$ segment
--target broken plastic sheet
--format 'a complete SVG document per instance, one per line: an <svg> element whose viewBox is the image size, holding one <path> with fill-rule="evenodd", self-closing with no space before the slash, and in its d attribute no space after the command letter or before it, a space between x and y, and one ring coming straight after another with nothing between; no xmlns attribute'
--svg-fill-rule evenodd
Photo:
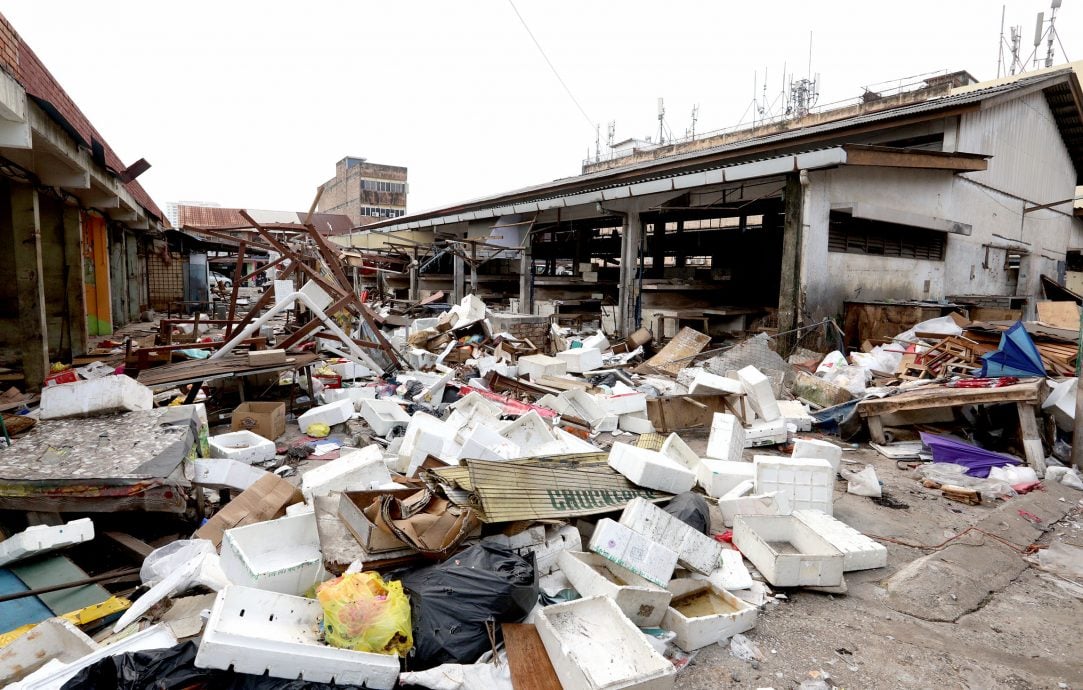
<svg viewBox="0 0 1083 690"><path fill-rule="evenodd" d="M399 679L400 685L427 688L431 690L514 690L509 665L503 649L501 648L498 660L493 661L491 652L485 655L475 664L444 664L428 670L415 672L407 671L400 674Z"/></svg>
<svg viewBox="0 0 1083 690"><path fill-rule="evenodd" d="M993 498L999 497L1010 498L1018 494L1007 482L986 478L979 478L968 475L966 466L949 463L932 462L918 467L916 471L919 477L933 481L941 485L952 485L979 491L984 497Z"/></svg>
<svg viewBox="0 0 1083 690"><path fill-rule="evenodd" d="M709 505L702 495L692 492L685 492L675 497L662 508L665 512L675 517L699 532L709 535L710 517Z"/></svg>
<svg viewBox="0 0 1083 690"><path fill-rule="evenodd" d="M989 451L951 436L920 432L921 441L932 451L934 463L951 463L967 466L969 476L984 478L988 476L990 468L1000 466L1021 464L1019 459L1009 455Z"/></svg>

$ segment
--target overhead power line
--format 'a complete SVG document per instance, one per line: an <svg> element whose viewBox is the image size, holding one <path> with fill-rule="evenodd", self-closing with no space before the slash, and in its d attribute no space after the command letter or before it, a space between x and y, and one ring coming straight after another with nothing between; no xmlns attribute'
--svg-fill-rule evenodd
<svg viewBox="0 0 1083 690"><path fill-rule="evenodd" d="M519 20L526 31L539 51L541 55L571 100L587 122L593 131L595 127L595 122L589 116L574 95L549 58L512 0L508 1Z"/></svg>

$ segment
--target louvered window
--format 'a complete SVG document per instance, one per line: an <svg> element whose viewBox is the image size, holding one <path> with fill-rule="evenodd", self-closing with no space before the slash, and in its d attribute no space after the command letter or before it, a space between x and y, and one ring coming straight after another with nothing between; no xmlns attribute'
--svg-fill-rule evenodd
<svg viewBox="0 0 1083 690"><path fill-rule="evenodd" d="M847 253L889 257L940 261L944 259L945 233L927 229L864 219L857 219L846 213L833 211L830 215L828 246L830 252Z"/></svg>

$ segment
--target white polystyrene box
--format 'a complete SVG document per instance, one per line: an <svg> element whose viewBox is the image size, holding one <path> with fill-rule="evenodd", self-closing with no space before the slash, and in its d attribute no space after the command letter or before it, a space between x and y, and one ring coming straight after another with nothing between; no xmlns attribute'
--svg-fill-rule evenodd
<svg viewBox="0 0 1083 690"><path fill-rule="evenodd" d="M766 421L770 421L780 418L780 412L769 379L754 366L749 365L737 372L738 379L741 383L748 401L759 417Z"/></svg>
<svg viewBox="0 0 1083 690"><path fill-rule="evenodd" d="M559 567L572 586L582 597L603 596L611 598L628 618L638 627L655 627L661 622L671 598L671 593L628 570L597 554L587 552L565 551L558 556Z"/></svg>
<svg viewBox="0 0 1083 690"><path fill-rule="evenodd" d="M40 419L44 420L109 413L153 409L153 394L150 388L125 375L116 375L49 386L42 389L39 409Z"/></svg>
<svg viewBox="0 0 1083 690"><path fill-rule="evenodd" d="M45 620L32 628L27 634L19 636L4 647L0 659L0 686L4 686L34 671L50 660L55 659L64 664L69 664L99 649L99 645L69 621L59 617Z"/></svg>
<svg viewBox="0 0 1083 690"><path fill-rule="evenodd" d="M770 584L779 587L821 586L834 588L843 582L843 554L814 529L794 516L738 515L734 520L733 543L749 561L753 563Z"/></svg>
<svg viewBox="0 0 1083 690"><path fill-rule="evenodd" d="M504 437L497 431L487 426L479 424L470 431L456 457L455 461L461 464L463 460L470 459L491 460L496 461L516 458L521 456L521 449L517 444Z"/></svg>
<svg viewBox="0 0 1083 690"><path fill-rule="evenodd" d="M1042 410L1052 415L1058 427L1065 432L1070 432L1074 429L1076 400L1076 394L1078 379L1072 378L1055 385L1053 390L1042 404Z"/></svg>
<svg viewBox="0 0 1083 690"><path fill-rule="evenodd" d="M831 516L816 510L798 510L792 514L815 531L843 554L843 568L846 572L858 570L881 568L887 566L887 550L885 546L864 535L848 525Z"/></svg>
<svg viewBox="0 0 1083 690"><path fill-rule="evenodd" d="M606 415L606 411L599 401L597 397L577 388L561 392L556 398L555 404L562 409L552 408L561 414L576 416L586 421L593 426L597 425Z"/></svg>
<svg viewBox="0 0 1083 690"><path fill-rule="evenodd" d="M567 361L554 357L540 354L521 357L517 359L518 372L520 376L528 376L532 381L544 376L558 376L567 373Z"/></svg>
<svg viewBox="0 0 1083 690"><path fill-rule="evenodd" d="M744 390L740 381L731 378L725 377L700 369L694 374L689 390L689 394L740 394Z"/></svg>
<svg viewBox="0 0 1083 690"><path fill-rule="evenodd" d="M18 690L56 690L62 687L82 670L105 658L140 651L166 649L177 645L177 640L167 625L156 624L111 643L103 646L66 664L58 661L51 660L19 682Z"/></svg>
<svg viewBox="0 0 1083 690"><path fill-rule="evenodd" d="M393 469L401 473L409 474L408 468L413 464L419 465L427 454L440 455L446 442L454 443L456 430L449 425L445 421L423 412L416 412L411 418L397 450L398 460ZM423 437L426 433L430 434L430 441L426 442Z"/></svg>
<svg viewBox="0 0 1083 690"><path fill-rule="evenodd" d="M318 600L239 586L230 586L219 592L206 625L195 661L197 667L227 670L256 675L267 673L270 677L342 685L354 685L389 690L396 686L399 670L398 656L362 652L332 647L323 642L321 624L323 609Z"/></svg>
<svg viewBox="0 0 1083 690"><path fill-rule="evenodd" d="M595 430L605 433L610 433L618 429L619 421L619 415L607 414L602 417L596 425Z"/></svg>
<svg viewBox="0 0 1083 690"><path fill-rule="evenodd" d="M773 492L762 494L750 494L754 486L754 481L748 483L748 492L738 495L733 495L738 487L718 500L719 511L722 516L724 524L728 527L732 527L736 515L785 515L790 514L791 510L788 497L783 492Z"/></svg>
<svg viewBox="0 0 1083 690"><path fill-rule="evenodd" d="M697 479L699 484L709 496L720 498L741 483L755 477L755 468L752 463L741 461L719 460L704 457L697 467Z"/></svg>
<svg viewBox="0 0 1083 690"><path fill-rule="evenodd" d="M309 426L318 423L325 424L329 427L346 422L354 415L354 402L348 398L331 403L311 408L300 416L297 421L301 432L306 433ZM361 401L365 403L374 401Z"/></svg>
<svg viewBox="0 0 1083 690"><path fill-rule="evenodd" d="M193 460L191 464L193 470L192 483L205 486L216 487L223 487L243 491L268 473L267 471L242 462L225 458L214 458L204 459Z"/></svg>
<svg viewBox="0 0 1083 690"><path fill-rule="evenodd" d="M42 525L34 525L0 542L0 566L17 561L23 558L91 540L94 536L94 524L90 518L82 518L63 524L54 526Z"/></svg>
<svg viewBox="0 0 1083 690"><path fill-rule="evenodd" d="M608 460L608 465L639 486L675 494L687 491L695 485L696 478L694 473L686 467L664 456L657 452L618 442L612 445Z"/></svg>
<svg viewBox="0 0 1083 690"><path fill-rule="evenodd" d="M355 411L359 412L360 404L362 400L371 399L375 399L376 395L376 388L373 386L354 386L347 388L325 389L320 393L325 403L332 403L344 400L350 400L353 405Z"/></svg>
<svg viewBox="0 0 1083 690"><path fill-rule="evenodd" d="M669 582L668 587L673 597L660 626L677 634L674 641L680 649L691 652L709 645L727 640L735 634L746 632L755 626L758 612L757 607L745 602L726 591L702 580L678 579Z"/></svg>
<svg viewBox="0 0 1083 690"><path fill-rule="evenodd" d="M529 453L531 448L537 447L555 440L551 430L551 424L541 417L535 410L531 410L500 430L499 435L508 440L524 451Z"/></svg>
<svg viewBox="0 0 1083 690"><path fill-rule="evenodd" d="M798 432L806 432L811 431L814 421L813 417L807 411L803 403L796 400L778 401L781 418L788 424L792 424Z"/></svg>
<svg viewBox="0 0 1083 690"><path fill-rule="evenodd" d="M325 578L315 516L312 512L300 515L280 518L225 530L221 550L221 568L232 584L299 596Z"/></svg>
<svg viewBox="0 0 1083 690"><path fill-rule="evenodd" d="M582 342L584 348L595 348L602 352L605 352L612 348L608 339L603 332L599 332L586 338Z"/></svg>
<svg viewBox="0 0 1083 690"><path fill-rule="evenodd" d="M276 451L275 443L251 431L245 430L240 430L209 437L209 444L212 457L232 460L248 464L262 463L274 458Z"/></svg>
<svg viewBox="0 0 1083 690"><path fill-rule="evenodd" d="M723 547L721 543L702 533L643 498L634 498L626 506L620 517L620 523L653 541L678 553L678 563L687 568L708 575L718 567Z"/></svg>
<svg viewBox="0 0 1083 690"><path fill-rule="evenodd" d="M546 527L544 542L531 546L525 549L534 553L536 570L540 576L551 574L556 569L560 554L566 551L582 551L582 538L577 528L572 525L550 525Z"/></svg>
<svg viewBox="0 0 1083 690"><path fill-rule="evenodd" d="M566 371L572 373L582 373L592 371L602 367L602 360L601 351L595 348L586 348L584 347L565 350L556 354L556 357L566 363Z"/></svg>
<svg viewBox="0 0 1083 690"><path fill-rule="evenodd" d="M326 496L334 492L357 491L366 491L391 482L391 476L386 466L381 448L374 444L360 449L345 451L340 457L308 470L302 475L301 488L307 503L315 496Z"/></svg>
<svg viewBox="0 0 1083 690"><path fill-rule="evenodd" d="M795 439L791 457L795 459L816 458L827 460L831 465L833 471L837 472L841 462L842 450L839 446L827 441L812 439Z"/></svg>
<svg viewBox="0 0 1083 690"><path fill-rule="evenodd" d="M618 425L621 430L640 435L654 433L655 429L652 423L645 412L636 412L619 415Z"/></svg>
<svg viewBox="0 0 1083 690"><path fill-rule="evenodd" d="M677 433L671 433L662 444L660 451L661 454L677 462L691 470L695 471L697 468L701 459Z"/></svg>
<svg viewBox="0 0 1083 690"><path fill-rule="evenodd" d="M380 436L386 436L397 427L404 427L410 423L410 415L405 412L400 405L392 401L376 399L378 400L361 400L361 414L374 433Z"/></svg>
<svg viewBox="0 0 1083 690"><path fill-rule="evenodd" d="M558 678L564 690L607 690L614 689L667 690L674 687L676 669L672 663L655 650L632 621L627 618L613 600L605 596L594 596L545 607L536 614L535 625Z"/></svg>
<svg viewBox="0 0 1083 690"><path fill-rule="evenodd" d="M749 425L744 431L744 447L759 447L784 443L787 439L786 421L780 417L772 421L757 421Z"/></svg>
<svg viewBox="0 0 1083 690"><path fill-rule="evenodd" d="M589 544L589 550L600 555L656 585L663 586L668 582L676 566L678 557L675 551L655 542L627 527L608 518L604 518L597 523Z"/></svg>
<svg viewBox="0 0 1083 690"><path fill-rule="evenodd" d="M832 515L833 495L835 473L827 460L817 458L797 459L773 456L755 456L753 463L755 469L756 493L780 492L787 496L792 510L813 509L821 510L828 515Z"/></svg>
<svg viewBox="0 0 1083 690"><path fill-rule="evenodd" d="M637 392L632 392L602 397L602 404L608 413L618 415L647 411L646 398L645 394Z"/></svg>
<svg viewBox="0 0 1083 690"><path fill-rule="evenodd" d="M706 451L706 456L715 459L737 461L741 459L745 445L744 429L737 417L728 413L715 413L712 418L711 428Z"/></svg>

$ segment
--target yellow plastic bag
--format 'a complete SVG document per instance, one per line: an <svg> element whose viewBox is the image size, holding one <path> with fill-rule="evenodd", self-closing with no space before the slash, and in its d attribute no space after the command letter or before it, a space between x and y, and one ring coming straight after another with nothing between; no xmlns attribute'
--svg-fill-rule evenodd
<svg viewBox="0 0 1083 690"><path fill-rule="evenodd" d="M324 438L328 436L330 432L330 427L326 424L317 422L309 425L305 431L306 434L314 438Z"/></svg>
<svg viewBox="0 0 1083 690"><path fill-rule="evenodd" d="M413 646L410 603L399 581L385 582L377 573L364 572L347 574L319 585L315 593L324 611L324 640L331 646L365 652L405 655Z"/></svg>

